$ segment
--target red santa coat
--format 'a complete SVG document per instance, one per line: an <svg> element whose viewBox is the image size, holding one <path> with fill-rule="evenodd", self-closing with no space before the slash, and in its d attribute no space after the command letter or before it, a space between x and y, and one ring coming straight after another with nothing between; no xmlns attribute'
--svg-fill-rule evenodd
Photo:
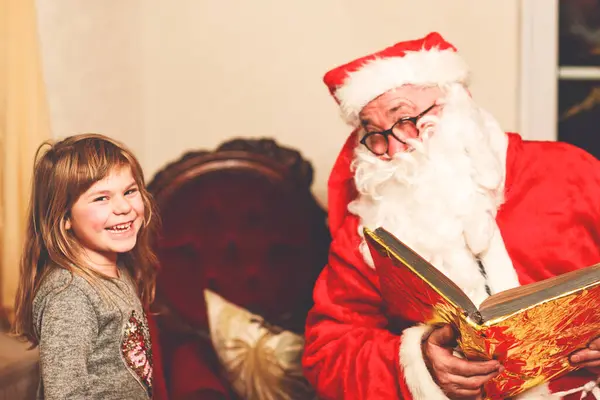
<svg viewBox="0 0 600 400"><path fill-rule="evenodd" d="M390 332L387 316L382 312L382 303L377 274L365 262L359 250L361 240L357 232L359 218L346 212L347 204L355 197L350 166L355 139L352 134L339 156L329 181L329 202L330 224L334 240L331 245L329 262L318 279L314 291L315 305L308 317L306 327L306 344L303 362L307 378L316 387L321 399L377 399L446 398L424 367L420 344L422 332L413 332L416 322L407 314L398 333ZM498 211L496 220L508 254L522 286L600 262L600 162L587 153L566 143L525 141L515 134L509 134L506 159L505 202ZM577 387L597 378L586 370L581 370L551 382L549 386L553 393ZM565 398L579 399L580 393Z"/></svg>

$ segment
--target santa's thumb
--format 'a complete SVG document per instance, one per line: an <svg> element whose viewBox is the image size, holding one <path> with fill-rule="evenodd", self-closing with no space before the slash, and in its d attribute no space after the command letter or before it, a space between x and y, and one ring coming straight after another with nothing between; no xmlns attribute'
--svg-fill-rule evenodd
<svg viewBox="0 0 600 400"><path fill-rule="evenodd" d="M451 325L446 324L433 330L429 336L428 340L430 344L431 344L443 347L454 347L456 344L456 340L457 336L455 331Z"/></svg>

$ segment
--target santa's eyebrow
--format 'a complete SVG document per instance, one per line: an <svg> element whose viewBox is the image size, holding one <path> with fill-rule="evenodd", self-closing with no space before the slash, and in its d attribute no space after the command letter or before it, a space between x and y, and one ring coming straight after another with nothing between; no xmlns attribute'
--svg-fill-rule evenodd
<svg viewBox="0 0 600 400"><path fill-rule="evenodd" d="M404 100L399 103L388 109L387 112L388 115L396 112L401 109L405 109L404 108L412 110L415 108L414 104Z"/></svg>
<svg viewBox="0 0 600 400"><path fill-rule="evenodd" d="M391 107L386 110L386 114L390 115L396 112L401 109L405 108L410 110L414 110L416 106L410 100L406 99L398 99L398 102L396 103ZM368 119L364 118L366 119L361 119L360 122L365 128L372 123L372 121Z"/></svg>

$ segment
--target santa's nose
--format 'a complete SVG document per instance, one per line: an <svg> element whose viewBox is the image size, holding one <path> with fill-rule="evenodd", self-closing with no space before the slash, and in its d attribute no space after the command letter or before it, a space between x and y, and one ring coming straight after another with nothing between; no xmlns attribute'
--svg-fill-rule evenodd
<svg viewBox="0 0 600 400"><path fill-rule="evenodd" d="M393 156L397 153L406 151L407 149L407 145L397 139L391 135L390 135L388 139L388 156L392 157Z"/></svg>

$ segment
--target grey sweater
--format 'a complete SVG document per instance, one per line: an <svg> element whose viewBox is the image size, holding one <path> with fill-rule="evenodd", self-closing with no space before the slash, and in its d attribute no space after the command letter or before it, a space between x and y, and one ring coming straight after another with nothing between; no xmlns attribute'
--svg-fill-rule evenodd
<svg viewBox="0 0 600 400"><path fill-rule="evenodd" d="M152 358L150 337L146 318L133 283L123 269L120 278L102 281L102 289L95 288L83 278L62 269L56 269L43 282L34 300L33 307L34 327L39 338L41 383L38 392L38 399L106 399L147 399L152 397Z"/></svg>

